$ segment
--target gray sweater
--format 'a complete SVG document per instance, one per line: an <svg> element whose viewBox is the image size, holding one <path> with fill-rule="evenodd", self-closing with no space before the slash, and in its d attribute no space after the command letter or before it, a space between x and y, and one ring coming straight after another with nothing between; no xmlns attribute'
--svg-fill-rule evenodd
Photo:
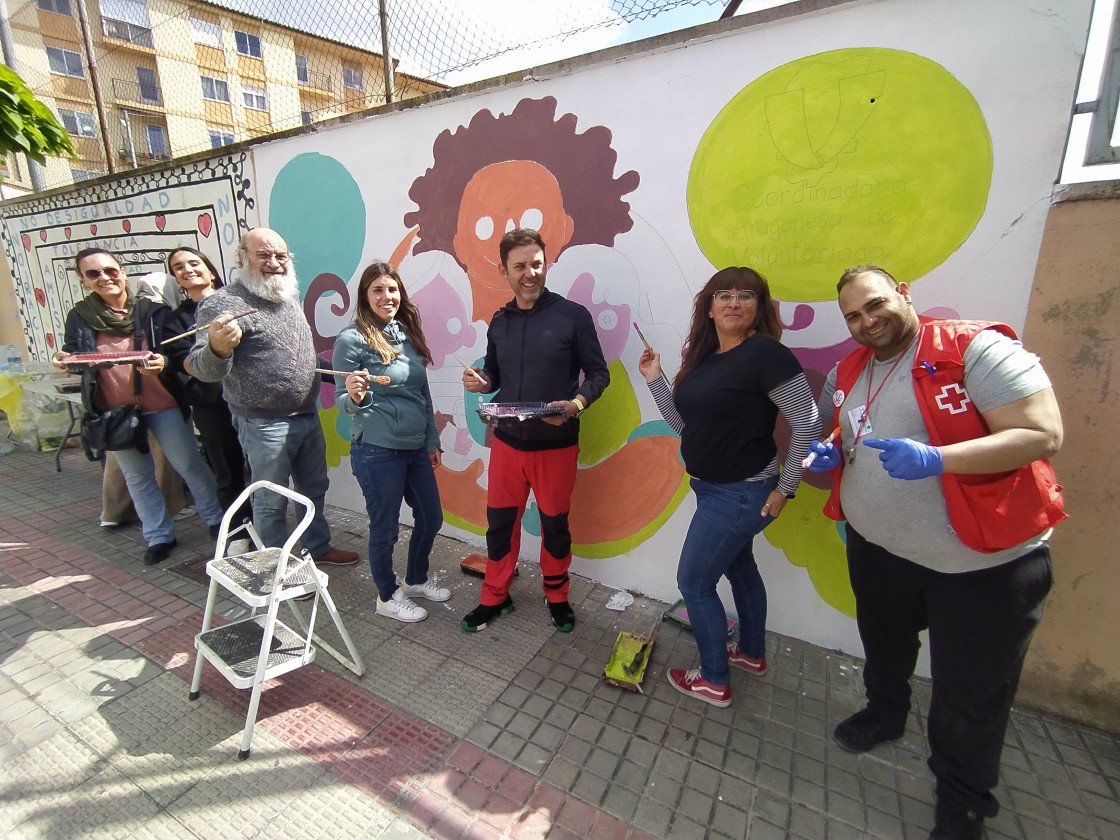
<svg viewBox="0 0 1120 840"><path fill-rule="evenodd" d="M320 382L315 370L317 363L311 330L299 306L288 303L276 303L254 295L238 283L233 283L206 298L197 309L197 323L206 324L223 314L237 314L253 308L258 311L237 321L244 334L230 359L222 359L211 352L206 331L198 333L189 357L190 365L196 377L203 381L222 381L226 399L233 414L249 418L275 418L315 412Z"/></svg>

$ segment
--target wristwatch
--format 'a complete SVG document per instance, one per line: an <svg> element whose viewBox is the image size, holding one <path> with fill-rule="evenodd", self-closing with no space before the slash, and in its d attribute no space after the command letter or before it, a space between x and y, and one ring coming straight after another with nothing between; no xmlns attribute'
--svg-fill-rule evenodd
<svg viewBox="0 0 1120 840"><path fill-rule="evenodd" d="M788 493L778 488L778 492L782 495L788 500L793 500L795 497L795 493Z"/></svg>

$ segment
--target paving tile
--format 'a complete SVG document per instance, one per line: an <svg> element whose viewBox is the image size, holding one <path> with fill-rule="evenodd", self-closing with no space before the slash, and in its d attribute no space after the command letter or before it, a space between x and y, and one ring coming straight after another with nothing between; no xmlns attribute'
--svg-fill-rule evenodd
<svg viewBox="0 0 1120 840"><path fill-rule="evenodd" d="M357 679L326 655L265 690L249 760L236 759L247 699L207 667L200 701L186 698L206 588L198 576L210 547L198 521L180 523L181 546L170 566L144 567L138 529L102 533L88 525L97 515L97 472L67 458L66 508L48 518L60 495L52 472L31 467L30 459L0 484L0 532L17 525L35 543L19 555L0 554L0 759L0 835L182 838L355 836L416 840L427 837L507 840L737 838L925 840L932 822L932 777L927 769L924 718L930 698L929 681L914 680L914 705L903 740L857 757L840 750L831 740L831 727L863 705L862 664L859 659L770 633L766 642L770 672L762 678L735 672L732 707L718 710L680 696L666 682L665 669L696 662L695 643L686 629L662 622L642 695L606 685L600 675L619 631L645 632L665 607L641 595L624 615L604 610L610 589L573 578L576 633L556 634L539 599L540 575L534 563L525 563L512 591L518 609L482 634L461 633L457 619L478 600L478 582L458 573L463 544L439 539L431 570L454 596L416 626L389 621L372 610L372 585L366 565L330 571L331 591L368 666L365 677ZM1009 728L999 795L1004 810L989 826L993 840L1102 839L1120 834L1120 738L1015 709ZM362 515L328 508L336 541L364 552L367 526ZM222 596L219 615L245 616L245 607ZM67 814L51 802L63 788L75 805ZM408 529L396 549L403 568Z"/></svg>

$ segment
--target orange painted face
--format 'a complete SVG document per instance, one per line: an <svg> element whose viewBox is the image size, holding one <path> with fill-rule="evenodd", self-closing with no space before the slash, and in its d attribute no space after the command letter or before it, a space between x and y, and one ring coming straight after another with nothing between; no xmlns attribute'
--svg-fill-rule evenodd
<svg viewBox="0 0 1120 840"><path fill-rule="evenodd" d="M479 170L469 181L462 196L454 245L456 254L465 267L475 292L475 313L487 314L500 306L508 299L509 287L504 280L499 261L499 243L504 234L512 229L526 227L538 230L554 260L572 238L574 223L565 211L559 184L549 170L534 161L517 160L493 164Z"/></svg>

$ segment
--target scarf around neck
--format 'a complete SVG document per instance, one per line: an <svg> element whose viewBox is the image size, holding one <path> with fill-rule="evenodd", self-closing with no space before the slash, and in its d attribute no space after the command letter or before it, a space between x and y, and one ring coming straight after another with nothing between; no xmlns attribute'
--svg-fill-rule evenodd
<svg viewBox="0 0 1120 840"><path fill-rule="evenodd" d="M134 318L137 309L136 300L131 294L127 297L125 315L120 315L106 304L98 294L91 293L75 304L75 310L95 332L105 332L122 336L131 336L134 328ZM142 312L139 317L144 317Z"/></svg>

